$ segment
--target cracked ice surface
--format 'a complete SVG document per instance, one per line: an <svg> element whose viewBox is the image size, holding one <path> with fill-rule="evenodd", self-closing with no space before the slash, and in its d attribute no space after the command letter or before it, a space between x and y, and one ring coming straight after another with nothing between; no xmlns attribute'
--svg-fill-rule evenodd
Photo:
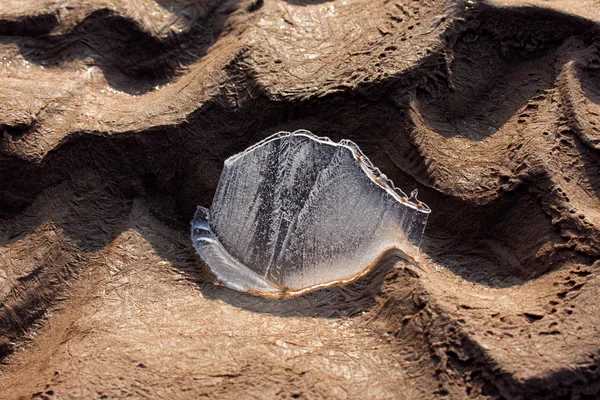
<svg viewBox="0 0 600 400"><path fill-rule="evenodd" d="M351 281L371 269L387 251L395 249L408 258L416 259L430 209L416 198L416 191L409 198L373 166L353 142L346 140L336 144L327 138L319 138L307 131L301 130L293 133L281 132L226 160L217 190L210 211L200 206L192 223L192 241L198 253L218 279L233 289L271 297L291 296L333 284Z"/></svg>

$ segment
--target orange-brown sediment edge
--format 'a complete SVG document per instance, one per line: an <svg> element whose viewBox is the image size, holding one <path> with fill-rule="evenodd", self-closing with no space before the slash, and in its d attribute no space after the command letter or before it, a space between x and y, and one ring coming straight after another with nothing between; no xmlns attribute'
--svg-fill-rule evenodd
<svg viewBox="0 0 600 400"><path fill-rule="evenodd" d="M389 254L394 251L400 253L402 259L411 263L416 263L416 259L395 246L391 246L382 251L380 255L364 269L358 273L347 278L342 279L315 285L306 288L298 289L293 289L270 282L273 285L280 288L281 292L269 292L257 290L248 290L246 293L273 300L280 300L298 297L314 291L340 285L344 285L352 282L366 275L376 266Z"/></svg>

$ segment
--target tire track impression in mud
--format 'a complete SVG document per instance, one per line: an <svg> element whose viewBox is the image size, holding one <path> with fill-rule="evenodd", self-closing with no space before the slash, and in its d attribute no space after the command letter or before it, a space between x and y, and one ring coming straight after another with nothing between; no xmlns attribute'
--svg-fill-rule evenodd
<svg viewBox="0 0 600 400"><path fill-rule="evenodd" d="M140 235L162 259L200 286L203 296L250 312L280 315L304 308L306 316L367 315L353 319L367 330L389 337L386 349L410 347L401 357L428 372L414 378L427 394L511 396L597 393L598 345L593 320L579 323L597 290L597 259L600 254L598 153L595 146L596 84L592 73L598 62L595 34L597 27L587 20L549 10L497 8L484 4L455 11L435 46L411 68L382 75L372 83L359 74L325 88L325 93L311 93L301 80L286 85L269 74L262 54L245 47L222 69L227 73L220 92L180 121L114 133L94 130L69 131L35 163L20 157L11 150L40 133L26 125L5 125L5 144L0 155L3 265L38 246L43 253L10 269L17 289L7 294L2 316L3 352L9 353L14 342L35 327L37 320L67 297L81 275L100 269L122 235ZM332 289L300 301L275 305L212 289L212 281L193 256L179 233L187 231L188 216L197 204L210 204L224 159L276 131L304 128L336 140L346 137L358 143L371 160L402 188L419 188L421 197L434 211L425 234L423 273L387 265L379 274L350 287ZM77 29L112 20L104 11L88 17L65 35L76 35ZM373 65L398 57L403 47L387 43ZM171 63L183 57L161 43L155 55ZM394 13L390 21L408 26L416 10L397 5L406 21ZM572 336L567 342L579 350L561 357L557 339ZM153 217L163 237L137 221L147 212ZM535 341L547 347L521 356L515 349L534 346ZM133 82L146 82L145 71L132 69ZM253 13L275 13L276 6L264 5ZM171 80L177 68L160 67L164 76ZM383 43L395 35L378 26ZM38 48L46 52L49 39L43 38ZM430 29L416 24L409 31ZM275 57L274 66L287 63ZM128 37L138 28L129 25ZM38 53L38 63L47 56ZM131 249L142 246L140 239Z"/></svg>

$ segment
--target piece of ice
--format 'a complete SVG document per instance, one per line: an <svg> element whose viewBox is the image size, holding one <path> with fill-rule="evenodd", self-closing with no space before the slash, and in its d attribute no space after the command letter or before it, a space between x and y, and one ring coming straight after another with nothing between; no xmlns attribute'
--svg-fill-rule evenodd
<svg viewBox="0 0 600 400"><path fill-rule="evenodd" d="M351 281L367 272L390 250L398 250L408 259L416 259L430 209L416 198L416 190L409 198L376 168L352 141L346 140L336 143L303 130L292 132L280 132L227 159L210 210L199 206L192 224L192 239L195 249L219 280L232 289L270 297L289 297L332 285Z"/></svg>

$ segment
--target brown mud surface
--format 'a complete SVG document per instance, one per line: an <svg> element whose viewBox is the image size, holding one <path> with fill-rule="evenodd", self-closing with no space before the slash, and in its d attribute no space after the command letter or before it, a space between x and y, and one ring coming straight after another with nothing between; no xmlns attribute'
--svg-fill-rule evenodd
<svg viewBox="0 0 600 400"><path fill-rule="evenodd" d="M600 394L600 5L599 1L556 1L188 0L4 0L0 10L0 398L405 398L597 398ZM196 205L210 205L224 159L275 132L300 128L337 140L349 137L402 189L419 188L420 198L433 209L426 231L419 267L390 259L356 283L284 301L268 301L220 287L193 251L187 232Z"/></svg>

